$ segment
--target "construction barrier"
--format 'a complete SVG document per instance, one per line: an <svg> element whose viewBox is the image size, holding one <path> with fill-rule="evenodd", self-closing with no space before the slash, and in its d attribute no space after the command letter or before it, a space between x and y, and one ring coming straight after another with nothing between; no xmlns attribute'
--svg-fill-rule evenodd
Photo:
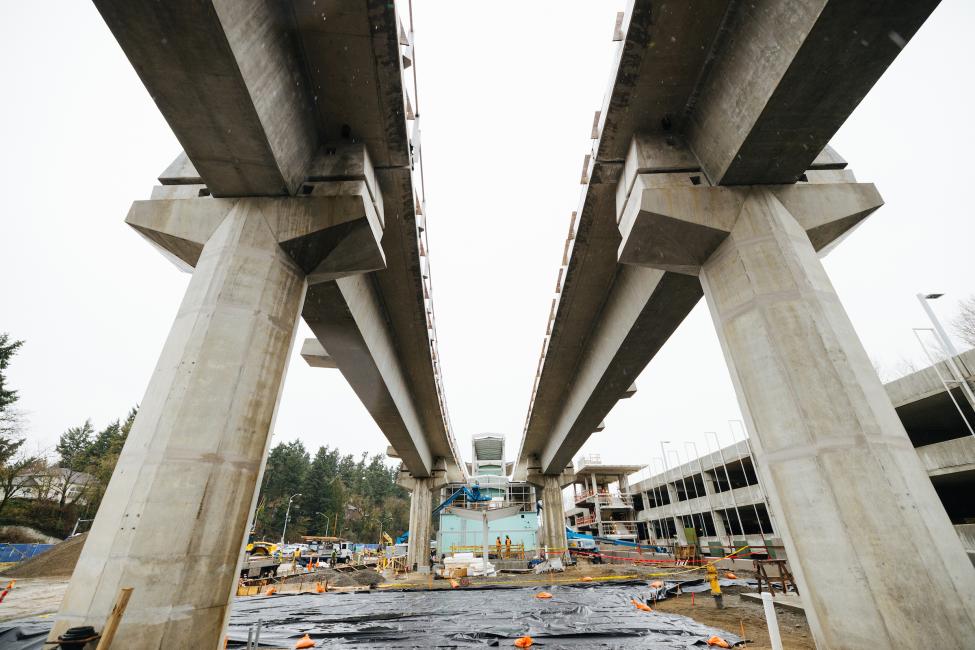
<svg viewBox="0 0 975 650"><path fill-rule="evenodd" d="M30 544L22 544L0 543L0 563L14 563L29 559L52 548L54 544L42 544L38 543Z"/></svg>
<svg viewBox="0 0 975 650"><path fill-rule="evenodd" d="M499 554L497 545L493 544L488 547L489 556L493 555L499 559L527 559L526 555L526 551L524 543L512 544L508 546L502 545ZM464 553L462 552L474 553L476 557L483 555L483 546L463 545L451 545L450 550L451 553ZM535 549L528 549L529 552Z"/></svg>

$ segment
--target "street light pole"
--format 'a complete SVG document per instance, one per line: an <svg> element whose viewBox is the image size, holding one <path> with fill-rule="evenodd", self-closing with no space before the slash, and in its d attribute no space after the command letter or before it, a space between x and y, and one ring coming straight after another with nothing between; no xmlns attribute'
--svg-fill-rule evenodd
<svg viewBox="0 0 975 650"><path fill-rule="evenodd" d="M683 516L680 525L678 525L676 514L677 514L677 504L671 501L669 491L667 476L669 469L666 456L665 444L671 443L668 441L661 441L660 444L662 455L663 472L664 482L664 488L667 492L668 502L671 507L671 518L675 527L674 533L679 542L680 536L679 530L684 527Z"/></svg>
<svg viewBox="0 0 975 650"><path fill-rule="evenodd" d="M917 297L935 329L936 337L947 355L945 361L961 388L971 407L975 410L975 395L965 375L958 366L956 360L959 353L928 302L941 297L945 294L933 293L929 294L917 293Z"/></svg>
<svg viewBox="0 0 975 650"><path fill-rule="evenodd" d="M328 514L321 512L316 512L317 515L319 515L323 516L326 520L326 524L324 536L328 537L328 531L330 523L330 518Z"/></svg>
<svg viewBox="0 0 975 650"><path fill-rule="evenodd" d="M291 505L293 500L301 495L301 493L296 493L289 498L288 505L286 512L286 516L280 542L280 545L283 546L285 542L285 537L287 526L289 521L290 511Z"/></svg>

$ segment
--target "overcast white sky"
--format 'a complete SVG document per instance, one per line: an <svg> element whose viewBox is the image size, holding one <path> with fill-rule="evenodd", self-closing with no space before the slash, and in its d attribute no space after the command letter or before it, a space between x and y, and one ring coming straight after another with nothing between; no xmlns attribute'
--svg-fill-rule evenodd
<svg viewBox="0 0 975 650"><path fill-rule="evenodd" d="M0 2L0 74L5 88L0 103L0 180L4 197L0 219L0 329L27 342L9 370L10 384L20 392L32 449L51 449L64 429L90 418L101 428L140 401L188 280L122 222L131 202L148 196L156 177L179 152L178 144L91 2L72 0L37 2ZM414 0L419 92L439 342L451 417L465 455L471 434L489 430L507 435L509 457L517 452L569 217L577 205L582 158L588 151L593 111L599 108L610 74L614 17L623 0L480 1ZM905 358L921 364L922 354L910 328L928 325L914 295L918 291L947 293L934 307L946 322L956 314L956 301L973 293L975 234L968 176L975 139L972 116L975 4L968 0L945 0L832 142L862 180L875 182L888 203L826 259L827 269L870 356L892 375ZM620 403L583 450L609 461L648 463L662 440L703 442L702 431L720 431L728 443L728 420L739 418L739 407L703 300L640 378L636 397ZM386 441L338 372L307 367L294 350L276 425L275 442L300 437L311 448L325 443L353 453L385 451ZM302 325L298 342L311 333Z"/></svg>

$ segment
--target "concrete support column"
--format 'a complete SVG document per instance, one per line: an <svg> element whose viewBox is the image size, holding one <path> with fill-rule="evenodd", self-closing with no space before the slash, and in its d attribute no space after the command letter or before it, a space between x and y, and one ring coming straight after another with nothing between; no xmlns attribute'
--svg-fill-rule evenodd
<svg viewBox="0 0 975 650"><path fill-rule="evenodd" d="M222 634L263 467L271 429L306 286L304 274L279 246L276 237L259 211L235 208L222 220L206 242L77 565L50 637L54 638L70 626L87 624L101 630L121 587L135 588L115 641L119 648L164 648L216 647Z"/></svg>
<svg viewBox="0 0 975 650"><path fill-rule="evenodd" d="M298 319L309 283L329 282L384 267L380 222L366 180L350 180L356 169L343 168L338 183L314 182L311 193L296 197L211 198L197 185L169 185L155 188L153 200L134 202L125 221L193 275L53 625L51 640L71 626L90 625L101 630L121 587L135 588L114 642L123 648L222 648L224 629L269 444L269 439ZM359 167L367 164L360 148ZM334 163L356 159L353 154Z"/></svg>
<svg viewBox="0 0 975 650"><path fill-rule="evenodd" d="M801 224L819 208L826 215L837 206L811 186L782 190L751 187L729 234L700 269L701 281L752 439L755 458L800 588L812 631L819 648L871 648L883 645L910 647L966 647L975 632L975 572L821 264L807 231ZM806 193L801 202L788 202L798 188Z"/></svg>
<svg viewBox="0 0 975 650"><path fill-rule="evenodd" d="M432 527L432 496L438 486L434 486L435 478L411 478L405 487L411 492L407 564L409 570L428 571L429 567L430 543Z"/></svg>
<svg viewBox="0 0 975 650"><path fill-rule="evenodd" d="M562 497L561 482L561 476L542 475L540 479L542 497L542 520L540 529L541 537L538 542L539 548L545 547L563 549L567 548L566 520Z"/></svg>
<svg viewBox="0 0 975 650"><path fill-rule="evenodd" d="M592 477L592 489L594 496L595 519L597 535L600 536L604 535L601 513L601 507L599 499L599 494L596 476L595 473L591 475Z"/></svg>

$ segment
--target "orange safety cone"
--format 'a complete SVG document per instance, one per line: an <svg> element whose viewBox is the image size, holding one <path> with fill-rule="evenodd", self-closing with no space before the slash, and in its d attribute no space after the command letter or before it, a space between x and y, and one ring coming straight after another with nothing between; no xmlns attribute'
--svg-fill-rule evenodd
<svg viewBox="0 0 975 650"><path fill-rule="evenodd" d="M725 577L728 579L738 579L737 575L730 571L729 571L725 573Z"/></svg>
<svg viewBox="0 0 975 650"><path fill-rule="evenodd" d="M315 642L310 638L308 634L305 634L302 638L298 640L295 646L296 650L311 648L315 648Z"/></svg>
<svg viewBox="0 0 975 650"><path fill-rule="evenodd" d="M730 644L722 638L715 635L711 637L707 640L707 646L713 646L723 648L731 648Z"/></svg>
<svg viewBox="0 0 975 650"><path fill-rule="evenodd" d="M533 640L530 636L526 635L519 638L514 642L514 646L520 648L530 648L533 644Z"/></svg>
<svg viewBox="0 0 975 650"><path fill-rule="evenodd" d="M277 591L275 587L271 586L265 591L265 595L269 596L274 595Z"/></svg>
<svg viewBox="0 0 975 650"><path fill-rule="evenodd" d="M651 607L634 599L631 599L631 603L638 609L642 611L651 612L653 611Z"/></svg>
<svg viewBox="0 0 975 650"><path fill-rule="evenodd" d="M326 591L326 590L322 583L318 582L317 584L316 582L316 593L322 593Z"/></svg>
<svg viewBox="0 0 975 650"><path fill-rule="evenodd" d="M544 591L543 591L536 594L534 598L541 599L550 599L554 597L551 593Z"/></svg>

